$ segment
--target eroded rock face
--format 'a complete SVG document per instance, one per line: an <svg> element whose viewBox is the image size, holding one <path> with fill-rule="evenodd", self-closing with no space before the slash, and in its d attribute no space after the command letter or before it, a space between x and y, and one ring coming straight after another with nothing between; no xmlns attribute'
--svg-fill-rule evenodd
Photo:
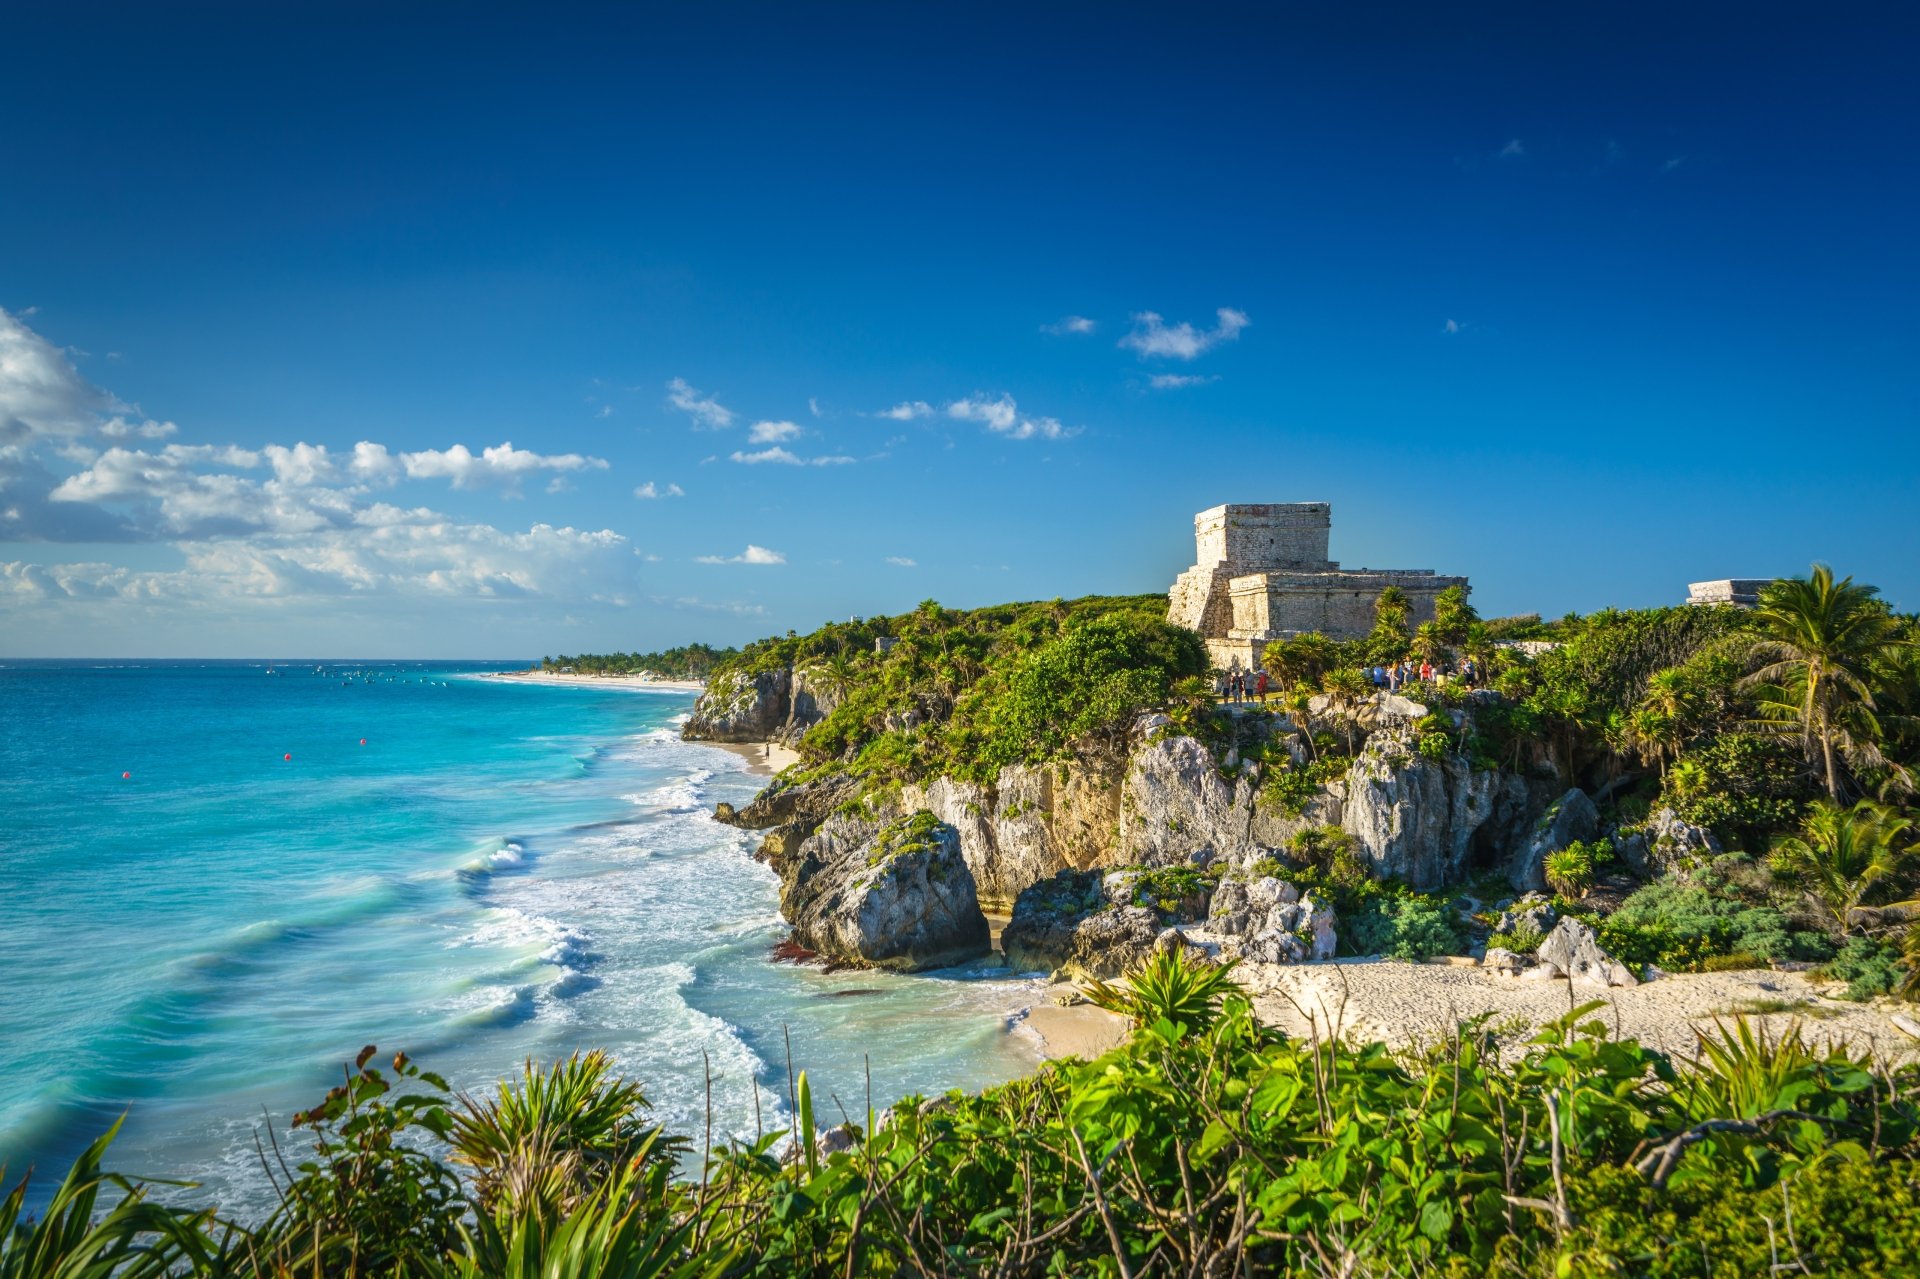
<svg viewBox="0 0 1920 1279"><path fill-rule="evenodd" d="M1640 983L1630 970L1602 949L1593 928L1571 917L1561 919L1536 952L1542 965L1552 965L1574 981L1611 987L1633 987Z"/></svg>
<svg viewBox="0 0 1920 1279"><path fill-rule="evenodd" d="M1332 905L1319 903L1310 894L1303 896L1295 885L1274 877L1263 877L1249 881L1228 877L1216 887L1207 921L1208 932L1221 937L1224 952L1255 962L1282 964L1332 959L1337 942Z"/></svg>
<svg viewBox="0 0 1920 1279"><path fill-rule="evenodd" d="M1181 735L1152 734L1131 756L1123 785L1117 859L1124 864L1159 866L1187 863L1199 852L1226 858L1250 846L1254 791L1252 781L1243 775L1230 782L1223 778L1211 752L1197 739Z"/></svg>
<svg viewBox="0 0 1920 1279"><path fill-rule="evenodd" d="M1512 841L1516 829L1523 829L1531 799L1524 779L1499 771L1474 771L1466 760L1453 755L1437 760L1421 755L1411 731L1383 730L1370 737L1346 775L1340 820L1377 876L1398 878L1422 890L1432 890L1461 877L1477 839L1497 848Z"/></svg>
<svg viewBox="0 0 1920 1279"><path fill-rule="evenodd" d="M1509 934L1523 930L1530 930L1544 937L1554 928L1560 917L1546 895L1530 893L1503 911L1496 922L1495 931Z"/></svg>
<svg viewBox="0 0 1920 1279"><path fill-rule="evenodd" d="M1536 961L1532 956L1524 956L1510 950L1495 947L1488 949L1481 961L1483 967L1502 971L1516 972L1533 967Z"/></svg>
<svg viewBox="0 0 1920 1279"><path fill-rule="evenodd" d="M718 677L697 698L691 716L682 729L683 739L740 743L769 741L785 726L791 713L792 674L784 667L754 675L737 672Z"/></svg>
<svg viewBox="0 0 1920 1279"><path fill-rule="evenodd" d="M835 962L908 971L951 965L987 954L990 930L979 906L972 874L961 852L957 830L923 811L881 825L842 815L833 816L782 865L782 913L790 920L795 942Z"/></svg>
<svg viewBox="0 0 1920 1279"><path fill-rule="evenodd" d="M1512 857L1508 871L1509 882L1518 890L1535 892L1544 891L1547 887L1544 868L1547 856L1577 841L1588 841L1597 837L1599 825L1598 812L1590 798L1581 790L1575 788L1567 791L1548 808L1535 824L1531 832Z"/></svg>

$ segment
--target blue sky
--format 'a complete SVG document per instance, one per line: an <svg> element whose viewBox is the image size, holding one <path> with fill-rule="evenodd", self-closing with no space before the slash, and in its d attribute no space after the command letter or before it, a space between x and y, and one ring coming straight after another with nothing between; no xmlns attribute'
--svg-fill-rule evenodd
<svg viewBox="0 0 1920 1279"><path fill-rule="evenodd" d="M1191 514L1221 501L1331 500L1338 560L1468 574L1487 614L1676 602L1694 578L1798 572L1820 558L1920 608L1915 524L1920 83L1909 66L1917 21L1898 5L737 6L68 5L13 12L0 62L0 640L1 654L513 656L743 639L857 613L1164 588L1191 559Z"/></svg>

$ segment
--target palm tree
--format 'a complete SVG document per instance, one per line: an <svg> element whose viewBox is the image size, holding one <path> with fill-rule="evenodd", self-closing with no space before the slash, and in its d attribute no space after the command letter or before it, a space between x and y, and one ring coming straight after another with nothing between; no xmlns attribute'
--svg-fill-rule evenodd
<svg viewBox="0 0 1920 1279"><path fill-rule="evenodd" d="M1329 709L1343 718L1349 753L1353 750L1353 732L1355 725L1355 712L1371 690L1367 681L1358 671L1351 668L1343 668L1326 673L1321 684L1329 699Z"/></svg>
<svg viewBox="0 0 1920 1279"><path fill-rule="evenodd" d="M1848 808L1820 800L1809 809L1799 834L1776 841L1769 863L1782 878L1799 885L1830 914L1843 936L1849 934L1854 915L1879 884L1900 870L1912 847L1894 847L1913 829L1913 820L1867 800Z"/></svg>
<svg viewBox="0 0 1920 1279"><path fill-rule="evenodd" d="M1404 625L1410 610L1410 601L1404 590L1397 586L1388 586L1382 590L1374 605L1376 624L1398 627Z"/></svg>
<svg viewBox="0 0 1920 1279"><path fill-rule="evenodd" d="M1765 632L1755 651L1770 661L1746 679L1755 688L1762 718L1780 725L1797 725L1809 760L1817 761L1830 799L1837 804L1843 797L1841 757L1861 767L1884 763L1877 746L1882 731L1876 715L1874 669L1902 643L1896 622L1877 598L1877 587L1853 584L1851 576L1836 582L1829 567L1815 564L1809 579L1781 579L1765 589L1755 613Z"/></svg>
<svg viewBox="0 0 1920 1279"><path fill-rule="evenodd" d="M1438 624L1433 621L1419 624L1414 633L1411 645L1413 653L1423 661L1438 665L1445 661L1449 654L1449 647Z"/></svg>
<svg viewBox="0 0 1920 1279"><path fill-rule="evenodd" d="M1337 657L1336 645L1321 632L1311 631L1267 644L1261 654L1262 665L1274 682L1286 687L1298 683L1317 683Z"/></svg>

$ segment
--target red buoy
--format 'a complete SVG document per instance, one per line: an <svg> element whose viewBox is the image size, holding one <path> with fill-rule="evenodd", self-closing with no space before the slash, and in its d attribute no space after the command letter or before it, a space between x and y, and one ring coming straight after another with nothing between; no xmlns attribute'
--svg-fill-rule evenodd
<svg viewBox="0 0 1920 1279"><path fill-rule="evenodd" d="M291 753L287 753L283 755L283 759L287 761L291 761L292 757Z"/></svg>
<svg viewBox="0 0 1920 1279"><path fill-rule="evenodd" d="M130 771L123 771L122 776L122 780L130 779L131 776Z"/></svg>
<svg viewBox="0 0 1920 1279"><path fill-rule="evenodd" d="M360 746L365 746L367 743L367 739L363 738L359 739Z"/></svg>

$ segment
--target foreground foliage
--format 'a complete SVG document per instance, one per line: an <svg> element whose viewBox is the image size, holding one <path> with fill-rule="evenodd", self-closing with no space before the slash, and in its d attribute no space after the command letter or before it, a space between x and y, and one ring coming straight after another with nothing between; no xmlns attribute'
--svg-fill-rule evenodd
<svg viewBox="0 0 1920 1279"><path fill-rule="evenodd" d="M907 1100L826 1142L803 1074L790 1097L793 1128L708 1152L695 1179L671 1179L639 1093L585 1057L505 1085L497 1103L470 1103L456 1132L454 1097L401 1058L390 1077L362 1060L303 1124L322 1129L321 1149L283 1189L285 1208L254 1231L150 1204L139 1189L99 1172L107 1137L85 1155L41 1223L20 1223L17 1194L0 1220L0 1276L108 1274L534 1276L1037 1275L1691 1275L1745 1273L1907 1274L1920 1243L1916 1188L1919 1077L1736 1020L1702 1041L1696 1060L1677 1061L1633 1041L1609 1041L1591 1003L1519 1043L1469 1021L1450 1040L1419 1051L1287 1039L1257 1024L1225 971L1170 953L1114 998L1141 1026L1124 1046L1093 1062L1052 1062L1033 1077L975 1094ZM568 1193L506 1193L498 1151L513 1151L534 1186L543 1158ZM429 1152L454 1135L462 1164L493 1171L467 1184ZM99 1213L93 1195L109 1187L120 1199Z"/></svg>

